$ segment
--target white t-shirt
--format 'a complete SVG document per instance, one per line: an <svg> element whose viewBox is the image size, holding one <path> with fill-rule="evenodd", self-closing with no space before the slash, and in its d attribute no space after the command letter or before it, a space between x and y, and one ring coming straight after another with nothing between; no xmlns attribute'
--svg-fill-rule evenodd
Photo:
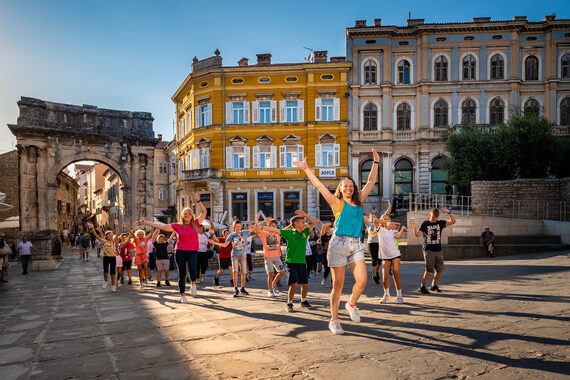
<svg viewBox="0 0 570 380"><path fill-rule="evenodd" d="M367 239L367 243L378 243L378 234L377 234L375 225L371 222L372 223L368 223L367 228L368 235Z"/></svg>
<svg viewBox="0 0 570 380"><path fill-rule="evenodd" d="M306 246L306 256L312 256L312 250L310 246L309 239L307 239Z"/></svg>
<svg viewBox="0 0 570 380"><path fill-rule="evenodd" d="M150 238L147 243L147 255L148 253L149 257L152 252L154 248L154 246Z"/></svg>
<svg viewBox="0 0 570 380"><path fill-rule="evenodd" d="M386 260L391 259L397 257L401 255L398 248L396 244L396 240L394 236L398 233L396 230L389 230L383 227L381 227L378 232L379 244L379 257Z"/></svg>
<svg viewBox="0 0 570 380"><path fill-rule="evenodd" d="M253 237L251 236L252 235L248 236L246 240L246 244L245 253L247 254L251 254L251 250L252 242Z"/></svg>
<svg viewBox="0 0 570 380"><path fill-rule="evenodd" d="M29 255L31 254L31 247L33 247L32 243L29 241L25 242L27 243L20 242L18 245L19 250L20 248L20 256Z"/></svg>
<svg viewBox="0 0 570 380"><path fill-rule="evenodd" d="M207 252L208 241L208 237L206 233L202 234L198 234L198 238L199 246L198 251L201 252Z"/></svg>

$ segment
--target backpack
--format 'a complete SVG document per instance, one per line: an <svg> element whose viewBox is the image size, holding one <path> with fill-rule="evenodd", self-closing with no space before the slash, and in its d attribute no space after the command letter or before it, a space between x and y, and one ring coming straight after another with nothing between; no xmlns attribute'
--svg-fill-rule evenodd
<svg viewBox="0 0 570 380"><path fill-rule="evenodd" d="M84 248L89 248L89 240L85 238L81 241L81 246Z"/></svg>

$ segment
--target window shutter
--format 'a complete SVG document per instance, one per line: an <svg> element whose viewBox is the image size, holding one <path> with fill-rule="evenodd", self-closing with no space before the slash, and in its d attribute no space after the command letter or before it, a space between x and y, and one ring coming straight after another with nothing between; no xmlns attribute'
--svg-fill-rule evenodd
<svg viewBox="0 0 570 380"><path fill-rule="evenodd" d="M322 145L320 144L315 144L315 165L316 167L320 167L322 164Z"/></svg>
<svg viewBox="0 0 570 380"><path fill-rule="evenodd" d="M207 118L207 125L212 125L212 105L211 103L207 105L207 111L208 109Z"/></svg>
<svg viewBox="0 0 570 380"><path fill-rule="evenodd" d="M226 102L226 124L232 124L232 119L233 115L232 108L232 103L230 102Z"/></svg>
<svg viewBox="0 0 570 380"><path fill-rule="evenodd" d="M232 169L233 167L233 148L231 147L226 147L226 169Z"/></svg>
<svg viewBox="0 0 570 380"><path fill-rule="evenodd" d="M271 159L270 157L271 168L277 168L277 147L275 146L271 146Z"/></svg>
<svg viewBox="0 0 570 380"><path fill-rule="evenodd" d="M250 104L248 101L244 101L243 103L244 107L244 122L245 124L249 124L250 122Z"/></svg>
<svg viewBox="0 0 570 380"><path fill-rule="evenodd" d="M284 100L282 100L279 102L280 106L280 122L282 123L286 122L286 101Z"/></svg>
<svg viewBox="0 0 570 380"><path fill-rule="evenodd" d="M250 147L248 146L244 146L244 168L250 168Z"/></svg>
<svg viewBox="0 0 570 380"><path fill-rule="evenodd" d="M286 160L285 157L286 151L286 147L285 145L281 145L280 147L279 145L280 159L280 166L281 168L285 167Z"/></svg>
<svg viewBox="0 0 570 380"><path fill-rule="evenodd" d="M298 111L297 120L300 122L304 122L304 101L302 100L298 100L297 103L297 113Z"/></svg>
<svg viewBox="0 0 570 380"><path fill-rule="evenodd" d="M194 169L199 169L200 167L200 160L199 149L194 149L189 153L191 153L190 158L191 156L191 168Z"/></svg>
<svg viewBox="0 0 570 380"><path fill-rule="evenodd" d="M322 102L320 98L316 98L318 99L315 99L315 121L320 121L321 119L321 106Z"/></svg>
<svg viewBox="0 0 570 380"><path fill-rule="evenodd" d="M201 127L201 113L200 106L196 106L195 109L195 127L197 128Z"/></svg>
<svg viewBox="0 0 570 380"><path fill-rule="evenodd" d="M340 144L334 144L334 166L340 166Z"/></svg>
<svg viewBox="0 0 570 380"><path fill-rule="evenodd" d="M209 156L209 148L201 148L200 151L200 167L203 168L208 168L210 167Z"/></svg>
<svg viewBox="0 0 570 380"><path fill-rule="evenodd" d="M259 123L260 118L259 113L259 101L255 100L257 101L252 101L252 123Z"/></svg>
<svg viewBox="0 0 570 380"><path fill-rule="evenodd" d="M334 98L333 101L333 120L337 120L336 121L340 120L340 98Z"/></svg>
<svg viewBox="0 0 570 380"><path fill-rule="evenodd" d="M258 168L260 167L259 162L259 152L260 154L259 146L253 146L253 168Z"/></svg>
<svg viewBox="0 0 570 380"><path fill-rule="evenodd" d="M271 110L271 123L276 123L277 121L277 102L273 100L270 102Z"/></svg>
<svg viewBox="0 0 570 380"><path fill-rule="evenodd" d="M302 145L297 145L298 156L298 160L301 161L305 160L304 159L304 146Z"/></svg>

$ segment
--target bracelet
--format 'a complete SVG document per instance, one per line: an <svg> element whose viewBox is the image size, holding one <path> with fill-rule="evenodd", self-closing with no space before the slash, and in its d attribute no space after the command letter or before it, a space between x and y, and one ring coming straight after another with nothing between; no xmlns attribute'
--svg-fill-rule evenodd
<svg viewBox="0 0 570 380"><path fill-rule="evenodd" d="M378 164L381 162L379 161L373 161L373 163Z"/></svg>
<svg viewBox="0 0 570 380"><path fill-rule="evenodd" d="M195 202L197 205L197 203L201 203L203 201L200 200Z"/></svg>

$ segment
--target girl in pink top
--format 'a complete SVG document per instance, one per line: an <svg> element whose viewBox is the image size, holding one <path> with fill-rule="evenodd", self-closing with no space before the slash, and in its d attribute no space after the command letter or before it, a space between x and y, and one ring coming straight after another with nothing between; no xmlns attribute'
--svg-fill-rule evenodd
<svg viewBox="0 0 570 380"><path fill-rule="evenodd" d="M178 283L181 297L180 301L183 303L188 303L185 293L186 265L189 268L191 281L191 295L196 296L197 260L197 251L199 246L198 237L198 230L207 215L207 210L200 200L200 196L196 193L192 191L192 196L201 213L196 217L190 207L186 208L182 210L180 223L166 224L154 223L143 220L137 222L138 225L142 224L158 228L164 231L171 232L175 231L178 235L178 240L176 248L176 258L179 274L179 278Z"/></svg>

